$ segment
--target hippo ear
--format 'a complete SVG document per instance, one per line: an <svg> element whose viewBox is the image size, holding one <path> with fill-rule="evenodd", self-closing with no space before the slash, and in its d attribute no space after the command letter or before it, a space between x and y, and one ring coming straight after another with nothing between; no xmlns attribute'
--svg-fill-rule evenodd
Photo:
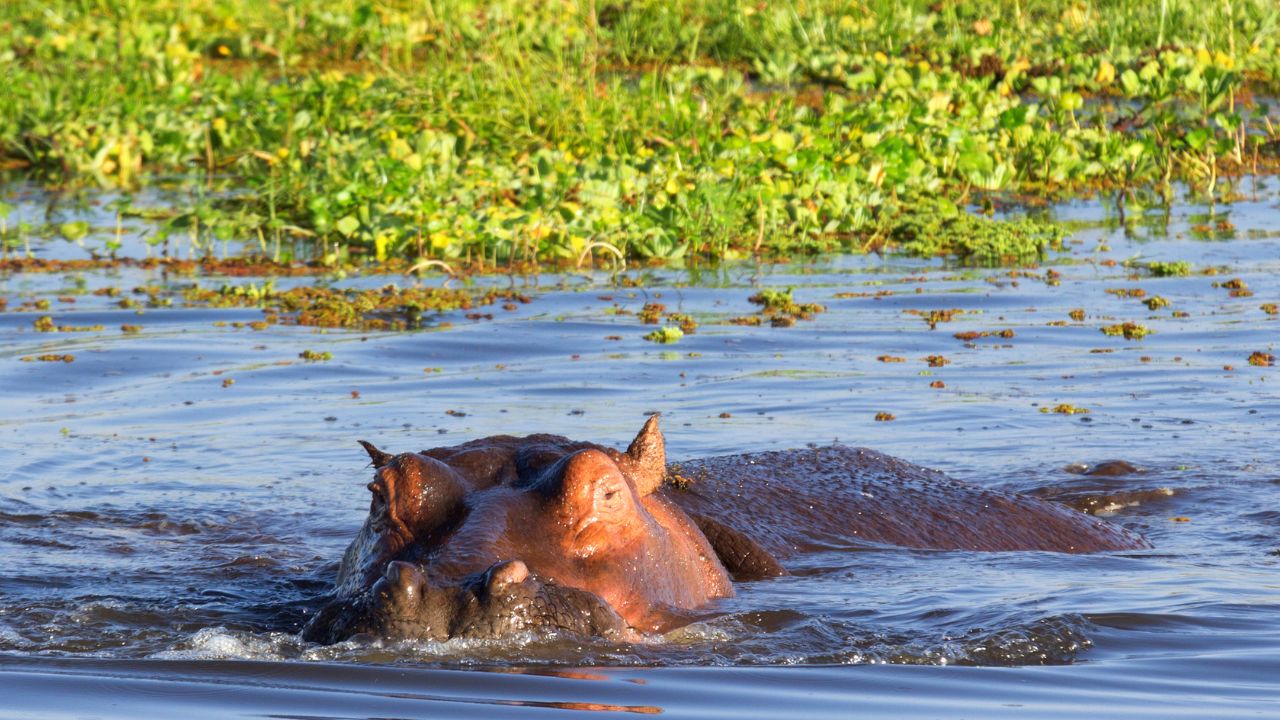
<svg viewBox="0 0 1280 720"><path fill-rule="evenodd" d="M648 419L625 453L625 468L635 485L639 495L646 496L661 487L666 475L665 441L659 427L659 416L655 414Z"/></svg>
<svg viewBox="0 0 1280 720"><path fill-rule="evenodd" d="M393 456L380 450L371 443L363 440L357 441L361 444L369 455L373 466L377 468L384 466L393 459Z"/></svg>

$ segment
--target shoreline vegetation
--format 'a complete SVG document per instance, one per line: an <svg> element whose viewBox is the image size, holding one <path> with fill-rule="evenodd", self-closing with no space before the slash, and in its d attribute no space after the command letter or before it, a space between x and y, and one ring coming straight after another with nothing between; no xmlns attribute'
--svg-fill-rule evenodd
<svg viewBox="0 0 1280 720"><path fill-rule="evenodd" d="M409 270L480 271L654 264L889 250L983 265L1033 261L1063 241L1062 227L1042 219L991 217L996 209L1106 191L1132 216L1172 199L1174 183L1210 199L1230 200L1235 178L1280 169L1280 131L1266 101L1280 87L1280 6L1269 0L1074 0L782 2L723 0L524 2L305 0L287 3L199 0L15 0L0 7L0 169L5 180L61 189L100 188L118 194L117 217L144 216L162 225L149 242L184 241L207 252L225 240L253 242L271 264L306 260L325 268L380 263ZM131 194L155 186L179 187L183 201L164 208L135 206ZM22 248L22 227L6 222L0 229L5 254ZM53 228L66 237L85 228Z"/></svg>

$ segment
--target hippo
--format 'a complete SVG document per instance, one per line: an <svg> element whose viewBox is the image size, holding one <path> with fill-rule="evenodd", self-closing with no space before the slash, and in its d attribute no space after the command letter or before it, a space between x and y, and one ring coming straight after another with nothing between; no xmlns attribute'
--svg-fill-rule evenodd
<svg viewBox="0 0 1280 720"><path fill-rule="evenodd" d="M733 583L784 575L789 562L805 553L845 546L982 551L1025 550L1080 553L1150 548L1145 539L1120 527L1049 500L976 486L871 450L841 445L733 455L668 464L657 414L653 415L625 451L548 434L489 437L454 446L393 455L361 440L375 468L369 516L343 556L330 602L306 625L304 639L329 643L360 635L410 639L489 638L523 630L559 631L626 641L664 632L702 617L715 600L734 595Z"/></svg>
<svg viewBox="0 0 1280 720"><path fill-rule="evenodd" d="M400 640L444 641L456 637L472 639L496 639L527 630L543 632L555 631L619 641L638 641L638 635L598 596L580 589L549 583L531 573L522 561L516 560L495 564L482 573L446 583L430 580L418 566L402 561L389 561L385 574L364 591L331 603L308 625L303 637L310 641L330 644L362 635Z"/></svg>

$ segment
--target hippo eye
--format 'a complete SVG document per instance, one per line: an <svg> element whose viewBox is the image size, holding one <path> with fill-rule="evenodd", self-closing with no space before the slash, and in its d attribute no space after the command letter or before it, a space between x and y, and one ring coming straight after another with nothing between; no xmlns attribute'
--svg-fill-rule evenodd
<svg viewBox="0 0 1280 720"><path fill-rule="evenodd" d="M604 500L613 500L617 494L617 490L610 490L604 493Z"/></svg>

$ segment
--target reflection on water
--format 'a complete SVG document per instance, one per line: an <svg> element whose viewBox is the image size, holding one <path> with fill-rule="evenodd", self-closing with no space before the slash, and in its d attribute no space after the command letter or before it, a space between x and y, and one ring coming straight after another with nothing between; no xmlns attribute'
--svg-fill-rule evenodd
<svg viewBox="0 0 1280 720"><path fill-rule="evenodd" d="M644 272L642 288L617 288L605 276L541 279L530 303L487 319L447 316L448 330L397 334L248 326L258 311L182 307L124 308L101 288L224 282L215 278L169 280L142 269L0 276L0 389L6 462L0 469L0 680L9 717L56 706L63 715L110 714L98 693L117 699L121 715L216 715L223 699L256 716L340 717L624 712L782 716L915 713L1055 717L1104 702L1114 716L1152 716L1171 708L1213 717L1275 713L1280 662L1277 598L1277 370L1248 364L1251 352L1275 353L1280 319L1262 306L1280 301L1280 230L1271 224L1276 197L1264 194L1217 210L1235 226L1235 240L1199 237L1205 208L1175 208L1168 230L1139 222L1128 236L1099 222L1100 206L1082 202L1056 210L1083 223L1065 254L1020 271L951 269L934 262L866 257L790 265ZM632 645L532 634L501 642L307 644L297 636L367 509L368 464L355 440L365 438L391 451L414 450L500 433L555 432L625 446L647 411L662 411L672 459L832 442L869 446L980 484L1046 495L1135 528L1154 541L1153 551L1095 556L946 552L834 546L804 558L793 576L747 584L705 619L654 641ZM828 311L788 329L725 324L756 309L746 299L759 285L793 289L796 301L826 304ZM673 345L653 345L635 314L652 301L697 318L701 327ZM1187 277L1152 278L1138 268L1147 260L1189 260L1195 271ZM1140 342L1106 335L1098 329L1129 320L1154 331ZM32 323L46 313L61 325L104 329L40 334ZM1137 471L1081 473L1118 458ZM71 363L21 361L45 353L74 354ZM69 258L81 249L56 243L34 249ZM350 277L339 283L379 288L387 277ZM962 309L930 330L927 311ZM333 353L330 361L304 362L302 350ZM1151 309L1142 300L1159 295L1170 305Z"/></svg>
<svg viewBox="0 0 1280 720"><path fill-rule="evenodd" d="M520 716L583 718L594 712L633 712L679 717L745 717L884 718L913 717L1076 718L1099 711L1112 718L1167 718L1174 715L1222 718L1270 716L1275 708L1274 677L1256 668L1260 662L1273 668L1278 656L1253 655L1245 664L1213 656L1193 662L1171 658L1134 660L1119 666L1102 664L1010 670L987 668L934 668L911 666L611 669L600 671L603 679L584 680L570 676L499 674L482 670L253 662L156 662L113 660L0 660L0 683L6 684L6 701L0 717L63 717L86 716L222 718L236 716L287 718L482 718ZM1221 678L1234 678L1226 694ZM109 713L124 706L133 713Z"/></svg>

